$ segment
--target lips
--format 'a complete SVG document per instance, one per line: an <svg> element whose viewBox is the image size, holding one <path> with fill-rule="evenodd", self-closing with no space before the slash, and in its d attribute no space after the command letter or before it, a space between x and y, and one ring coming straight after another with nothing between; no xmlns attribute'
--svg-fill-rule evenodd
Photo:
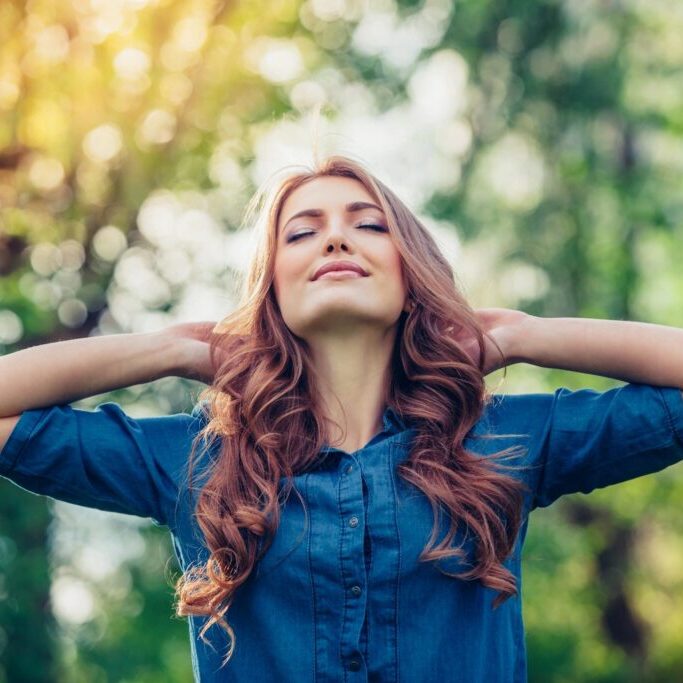
<svg viewBox="0 0 683 683"><path fill-rule="evenodd" d="M312 280L316 280L322 275L328 272L335 271L348 270L356 272L363 276L367 276L368 274L363 268L354 262L342 260L330 262L322 265L315 273Z"/></svg>

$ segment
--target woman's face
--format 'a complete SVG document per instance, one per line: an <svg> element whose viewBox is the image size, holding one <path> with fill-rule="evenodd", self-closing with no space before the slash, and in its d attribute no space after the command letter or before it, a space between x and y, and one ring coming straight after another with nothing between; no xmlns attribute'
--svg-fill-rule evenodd
<svg viewBox="0 0 683 683"><path fill-rule="evenodd" d="M292 332L305 339L317 333L346 333L361 325L388 328L394 325L405 307L407 290L404 279L401 258L390 234L384 213L361 183L354 178L325 176L310 181L293 191L283 204L278 223L274 279L274 290L284 321ZM339 260L352 261L367 272L368 276L313 279L318 267ZM302 212L315 211L315 215L296 215ZM347 206L361 202L371 206Z"/></svg>

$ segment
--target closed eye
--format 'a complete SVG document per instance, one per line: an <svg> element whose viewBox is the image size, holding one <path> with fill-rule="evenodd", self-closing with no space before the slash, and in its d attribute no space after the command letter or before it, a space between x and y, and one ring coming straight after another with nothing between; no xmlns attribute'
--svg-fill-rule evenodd
<svg viewBox="0 0 683 683"><path fill-rule="evenodd" d="M355 227L360 228L364 228L371 229L377 232L388 232L388 230L385 226L377 224L362 224ZM306 232L300 232L292 235L287 238L287 243L293 242L303 237L313 234L313 231L308 231Z"/></svg>

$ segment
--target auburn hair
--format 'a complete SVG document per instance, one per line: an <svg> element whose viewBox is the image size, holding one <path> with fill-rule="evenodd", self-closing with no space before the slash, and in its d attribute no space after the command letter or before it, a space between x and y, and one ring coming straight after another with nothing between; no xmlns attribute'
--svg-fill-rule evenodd
<svg viewBox="0 0 683 683"><path fill-rule="evenodd" d="M206 422L193 441L187 472L188 484L192 490L198 441L206 438L207 452L219 439L220 449L203 470L194 513L208 551L207 563L188 567L175 583L177 615L209 617L200 631L202 640L210 626L218 623L230 636L230 645L224 664L232 657L236 636L226 617L235 594L272 541L280 519L279 481L310 469L327 440L307 344L287 328L274 295L273 278L278 219L285 199L297 188L320 176L341 176L357 179L384 210L391 236L401 256L410 298L419 304L400 314L392 360L392 375L386 402L417 431L407 460L397 468L397 473L428 496L434 515L434 528L419 559L426 561L465 556L461 546L450 545L461 523L474 540L475 558L470 570L446 575L476 581L498 592L492 607L517 594L515 575L501 564L512 551L522 520L524 482L501 471L518 467L501 462L512 456L513 447L484 458L463 448L463 439L478 420L491 396L484 383L485 331L456 283L454 272L428 230L394 193L359 162L347 156L331 155L309 166L296 167L277 183L263 183L246 206L245 222L257 237L237 308L215 326L209 343L216 373L213 381L198 396L209 412ZM480 360L476 364L456 337L477 339ZM450 529L438 547L434 545L443 508L450 518Z"/></svg>

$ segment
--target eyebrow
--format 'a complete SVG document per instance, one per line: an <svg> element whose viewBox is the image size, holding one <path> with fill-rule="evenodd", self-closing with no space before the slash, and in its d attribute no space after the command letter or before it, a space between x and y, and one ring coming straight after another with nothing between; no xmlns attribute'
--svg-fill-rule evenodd
<svg viewBox="0 0 683 683"><path fill-rule="evenodd" d="M345 207L347 213L355 212L370 208L376 209L383 213L382 209L375 204L362 201L348 203ZM320 217L324 215L324 211L320 209L313 208L309 209L305 209L291 216L284 225L282 229L283 233L287 225L296 218L304 216L316 217Z"/></svg>

